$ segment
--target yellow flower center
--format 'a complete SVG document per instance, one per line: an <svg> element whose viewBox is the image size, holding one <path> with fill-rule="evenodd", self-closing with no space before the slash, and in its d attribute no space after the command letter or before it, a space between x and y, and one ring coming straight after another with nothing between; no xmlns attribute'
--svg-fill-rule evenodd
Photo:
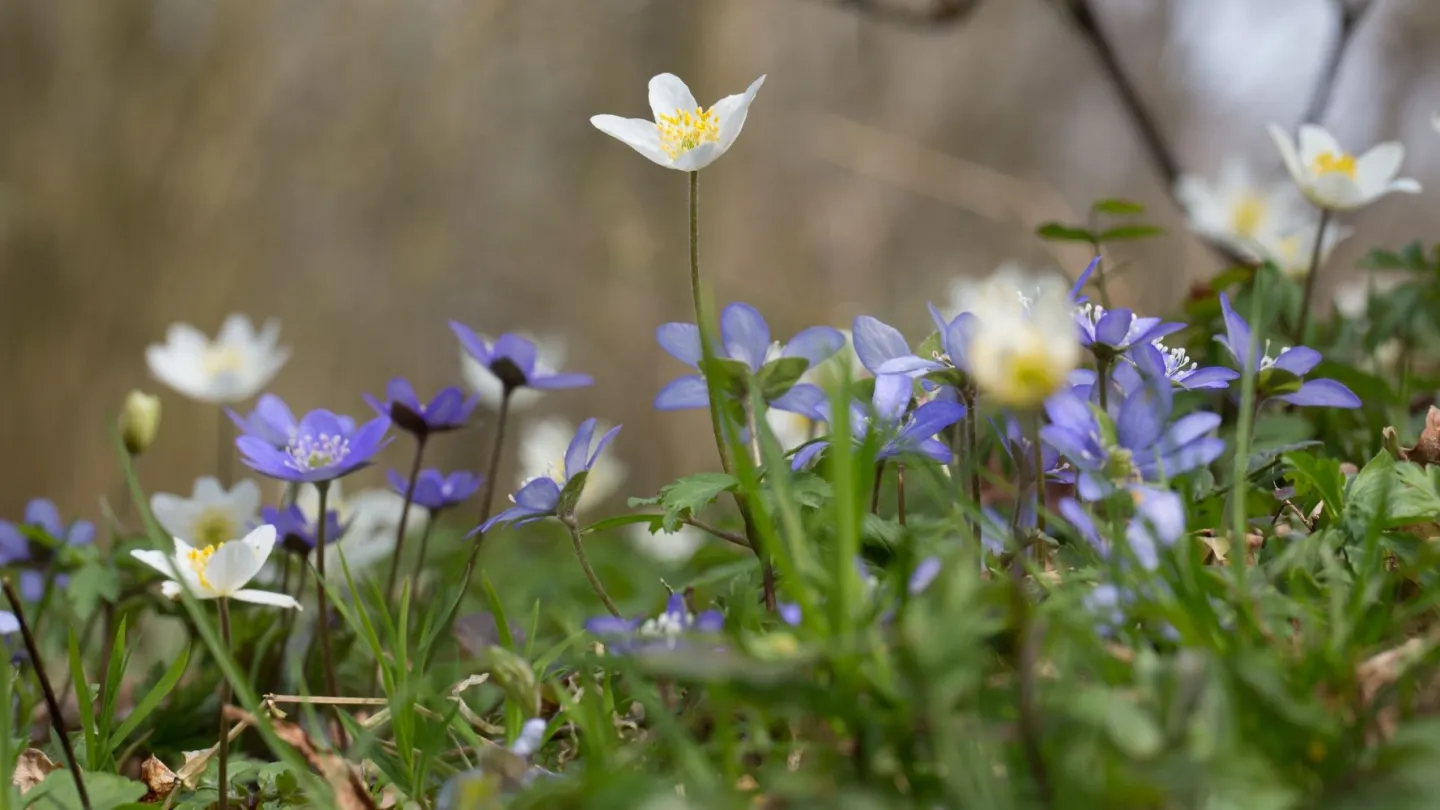
<svg viewBox="0 0 1440 810"><path fill-rule="evenodd" d="M1264 197L1256 194L1248 194L1236 201L1231 211L1231 228L1234 233L1241 236L1252 237L1258 233L1267 213L1268 206Z"/></svg>
<svg viewBox="0 0 1440 810"><path fill-rule="evenodd" d="M1317 175L1324 175L1337 173L1345 175L1353 180L1357 177L1356 158L1348 153L1336 153L1327 151L1319 154L1314 158L1311 167L1313 173Z"/></svg>
<svg viewBox="0 0 1440 810"><path fill-rule="evenodd" d="M196 518L191 530L193 540L211 547L235 538L238 529L229 513L221 509L207 509Z"/></svg>
<svg viewBox="0 0 1440 810"><path fill-rule="evenodd" d="M714 111L698 108L694 111L677 109L673 115L658 115L656 125L662 150L673 160L704 143L714 143L719 141L718 118Z"/></svg>
<svg viewBox="0 0 1440 810"><path fill-rule="evenodd" d="M207 347L202 360L202 365L207 374L213 376L240 371L244 365L244 357L237 347L227 344L215 344Z"/></svg>
<svg viewBox="0 0 1440 810"><path fill-rule="evenodd" d="M217 545L213 544L200 548L193 548L188 552L187 559L192 571L196 574L200 586L206 590L212 589L205 576L205 572L209 561L217 549Z"/></svg>

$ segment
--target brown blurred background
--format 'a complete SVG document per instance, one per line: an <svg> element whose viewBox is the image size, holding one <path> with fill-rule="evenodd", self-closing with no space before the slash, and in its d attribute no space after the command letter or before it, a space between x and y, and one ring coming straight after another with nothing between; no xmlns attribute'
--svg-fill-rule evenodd
<svg viewBox="0 0 1440 810"><path fill-rule="evenodd" d="M0 438L10 460L0 472L0 516L40 493L94 517L96 498L119 484L103 423L131 386L161 389L146 373L142 351L178 319L213 333L228 311L281 319L294 356L272 388L298 406L366 412L360 395L403 373L425 390L460 381L457 347L444 322L455 317L483 331L526 329L569 336L569 368L595 374L595 389L549 396L537 410L627 423L615 450L630 464L632 494L712 461L703 414L653 414L653 393L680 370L652 341L657 322L687 318L684 175L656 167L587 124L595 112L647 117L645 81L662 70L682 74L705 106L768 73L738 145L702 175L703 263L720 299L760 305L781 338L815 322L843 325L862 310L921 333L926 299L942 300L954 276L987 272L1004 259L1077 268L1085 257L1038 242L1032 229L1107 195L1143 200L1172 235L1118 252L1134 265L1122 297L1153 309L1174 302L1188 281L1215 272L1217 259L1183 231L1182 219L1088 43L1053 5L1039 0L985 0L961 20L939 25L885 22L815 0L0 0L0 360L7 397ZM1233 152L1279 170L1263 124L1299 120L1336 30L1337 4L1327 0L1093 0L1100 21L1182 168L1210 174ZM1329 265L1334 280L1369 246L1431 235L1440 207L1440 138L1428 124L1440 101L1440 1L1382 0L1370 7L1346 52L1324 121L1355 148L1395 137L1409 146L1405 170L1436 191L1388 200L1349 218L1358 231ZM214 463L214 410L164 390L164 428L143 470L152 487L183 491ZM446 443L447 464L478 464L483 435L473 432Z"/></svg>

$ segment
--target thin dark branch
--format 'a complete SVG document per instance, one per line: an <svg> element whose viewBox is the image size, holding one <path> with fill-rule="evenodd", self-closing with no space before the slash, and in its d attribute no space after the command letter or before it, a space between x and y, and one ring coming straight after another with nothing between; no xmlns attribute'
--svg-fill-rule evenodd
<svg viewBox="0 0 1440 810"><path fill-rule="evenodd" d="M751 547L747 539L742 535L713 526L692 518L682 520L684 524L688 525L743 548L750 549Z"/></svg>
<svg viewBox="0 0 1440 810"><path fill-rule="evenodd" d="M980 0L932 0L920 5L908 5L880 0L812 0L821 4L887 23L922 29L952 26L961 22L980 5Z"/></svg>
<svg viewBox="0 0 1440 810"><path fill-rule="evenodd" d="M1350 4L1342 1L1337 3L1339 14L1339 28L1323 63L1302 119L1306 123L1318 123L1328 108L1343 59L1355 32L1369 7L1369 3Z"/></svg>

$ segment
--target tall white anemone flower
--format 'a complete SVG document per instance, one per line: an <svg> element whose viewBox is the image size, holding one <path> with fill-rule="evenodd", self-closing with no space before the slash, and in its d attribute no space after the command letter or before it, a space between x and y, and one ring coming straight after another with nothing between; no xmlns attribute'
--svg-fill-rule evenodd
<svg viewBox="0 0 1440 810"><path fill-rule="evenodd" d="M667 73L654 76L649 83L649 102L654 116L653 120L604 115L592 116L591 123L599 130L618 139L658 165L686 172L696 171L710 165L731 147L743 128L749 108L765 79L763 75L753 82L744 93L725 97L708 109L700 107L687 85L675 75Z"/></svg>
<svg viewBox="0 0 1440 810"><path fill-rule="evenodd" d="M167 493L155 493L151 499L151 509L157 521L170 535L200 546L215 546L239 536L253 524L258 516L261 498L260 488L255 481L247 479L239 481L227 492L215 477L204 476L196 479L189 498Z"/></svg>
<svg viewBox="0 0 1440 810"><path fill-rule="evenodd" d="M489 367L476 359L462 347L460 351L462 377L469 388L476 393L482 405L491 410L498 410L504 391L504 385ZM564 338L557 335L524 336L532 340L537 349L535 369L538 375L555 373L564 365L567 355L567 346ZM526 385L513 389L510 398L510 410L515 411L527 409L534 405L544 394L543 390ZM493 344L493 339L484 335L480 337L488 344Z"/></svg>
<svg viewBox="0 0 1440 810"><path fill-rule="evenodd" d="M1193 175L1182 176L1176 183L1175 196L1186 210L1189 228L1200 235L1220 243L1252 260L1262 259L1258 246L1283 234L1291 232L1306 218L1312 215L1291 182L1261 184L1244 160L1233 159L1226 162L1214 179Z"/></svg>
<svg viewBox="0 0 1440 810"><path fill-rule="evenodd" d="M1081 348L1073 316L1074 303L1063 279L1057 275L1034 277L1006 268L974 286L963 296L964 310L972 313L979 319L969 345L969 371L985 396L998 405L1020 409L1035 409L1064 384L1081 359Z"/></svg>
<svg viewBox="0 0 1440 810"><path fill-rule="evenodd" d="M1358 209L1392 192L1419 193L1422 188L1417 180L1397 176L1406 151L1399 142L1380 143L1358 157L1345 151L1328 131L1317 125L1301 125L1297 144L1279 125L1270 124L1269 131L1292 178L1302 193L1317 207L1331 211L1348 211Z"/></svg>
<svg viewBox="0 0 1440 810"><path fill-rule="evenodd" d="M290 348L278 345L280 329L278 321L267 321L257 334L248 316L233 313L226 318L216 338L212 340L190 324L178 323L169 326L165 343L147 346L146 360L152 375L181 394L203 402L227 404L243 401L260 392L274 377L290 357Z"/></svg>
<svg viewBox="0 0 1440 810"><path fill-rule="evenodd" d="M262 525L241 539L197 548L178 538L174 538L174 553L169 555L157 550L132 550L133 557L170 578L162 584L162 593L169 598L178 598L184 589L183 581L195 597L202 599L228 599L300 610L299 602L287 594L244 588L261 570L277 542L274 526Z"/></svg>
<svg viewBox="0 0 1440 810"><path fill-rule="evenodd" d="M564 459L569 444L576 432L576 426L562 418L550 417L526 424L522 431L519 447L520 474L518 478L521 485L535 478L548 477L564 478ZM577 509L587 509L602 503L622 486L628 475L628 466L617 458L613 451L601 455L589 470ZM602 424L596 426L596 432L602 435L610 427Z"/></svg>

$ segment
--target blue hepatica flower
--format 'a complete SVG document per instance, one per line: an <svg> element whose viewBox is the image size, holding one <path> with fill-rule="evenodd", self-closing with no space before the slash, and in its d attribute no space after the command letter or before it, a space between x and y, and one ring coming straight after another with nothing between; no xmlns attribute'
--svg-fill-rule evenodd
<svg viewBox="0 0 1440 810"><path fill-rule="evenodd" d="M236 440L244 463L262 474L272 478L297 483L325 482L338 479L370 464L379 450L389 443L386 434L391 420L382 416L357 427L353 419L325 410L316 410L304 415L284 446L278 447L255 435L243 435Z"/></svg>
<svg viewBox="0 0 1440 810"><path fill-rule="evenodd" d="M18 583L22 598L30 602L37 602L45 595L46 581L53 576L55 586L63 590L68 583L68 576L49 572L59 546L81 547L94 543L95 525L88 520L78 520L68 525L64 523L55 504L48 499L37 498L27 504L21 525L6 521L0 521L0 566L19 568ZM8 629L14 618L7 613L0 612L0 633L14 632ZM47 541L31 541L26 532L42 535Z"/></svg>
<svg viewBox="0 0 1440 810"><path fill-rule="evenodd" d="M470 498L478 491L483 481L483 476L465 471L456 471L446 476L434 468L420 471L413 495L413 502L433 512L449 508ZM386 477L393 491L405 498L409 490L409 480L396 470L389 470Z"/></svg>
<svg viewBox="0 0 1440 810"><path fill-rule="evenodd" d="M293 436L298 426L292 411L279 397L272 394L264 394L257 400L256 407L250 414L243 416L231 408L226 408L226 413L244 435L252 436L262 440L273 447L284 447Z"/></svg>
<svg viewBox="0 0 1440 810"><path fill-rule="evenodd" d="M820 326L803 329L783 345L772 342L768 324L758 311L749 305L737 302L727 305L720 316L721 345L714 348L716 359L742 364L747 374L762 382L788 358L802 358L807 364L801 373L829 358L845 346L845 337L838 329ZM668 354L698 371L703 358L699 329L694 323L664 323L656 330L657 341ZM668 383L656 396L653 406L661 411L709 407L709 395L705 377L699 374L682 376ZM808 415L812 402L824 398L819 389L809 384L791 384L763 392L771 407Z"/></svg>
<svg viewBox="0 0 1440 810"><path fill-rule="evenodd" d="M304 557L309 555L315 548L317 543L317 526L309 520L303 510L297 505L292 504L282 508L263 506L260 511L261 523L274 526L282 548L290 552ZM337 510L327 510L327 517L325 537L327 546L339 540L345 532L346 527L342 524Z"/></svg>
<svg viewBox="0 0 1440 810"><path fill-rule="evenodd" d="M1209 464L1223 452L1224 441L1209 435L1220 423L1220 416L1210 413L1190 413L1171 423L1172 389L1169 383L1151 376L1148 383L1129 391L1117 405L1111 403L1115 414L1104 414L1071 389L1062 390L1046 401L1045 408L1050 421L1041 431L1041 439L1059 451L1074 468L1078 494L1086 501L1100 500L1120 488L1126 489L1143 482L1156 482Z"/></svg>
<svg viewBox="0 0 1440 810"><path fill-rule="evenodd" d="M953 460L953 454L946 444L934 438L935 434L963 418L966 412L965 406L955 402L936 400L924 404L907 414L913 388L911 378L898 374L888 374L876 377L874 393L870 409L855 401L850 402L850 424L853 438L862 443L872 430L878 431L883 441L876 459L885 459L907 453L922 455L944 464ZM792 469L801 469L829 446L829 440L823 439L811 443L797 451L792 460ZM814 403L813 419L832 423L829 400Z"/></svg>
<svg viewBox="0 0 1440 810"><path fill-rule="evenodd" d="M606 432L596 444L593 453L590 448L597 420L592 417L581 423L565 452L562 469L552 469L550 475L537 477L526 482L510 497L515 505L490 518L475 531L483 533L496 523L506 523L516 527L550 516L558 516L563 494L577 477L589 471L603 451L620 429L618 425ZM574 492L574 499L578 500L580 492ZM583 478L578 486L583 488Z"/></svg>
<svg viewBox="0 0 1440 810"><path fill-rule="evenodd" d="M503 334L493 342L458 322L451 321L450 326L466 352L478 362L489 369L501 382L507 391L526 386L544 390L554 390L589 386L593 384L593 377L583 374L550 371L537 363L538 349L532 341L512 333Z"/></svg>
<svg viewBox="0 0 1440 810"><path fill-rule="evenodd" d="M1233 309L1225 293L1219 295L1227 335L1214 338L1224 346L1242 369L1248 373L1258 369L1257 401L1277 399L1300 407L1317 407L1359 408L1362 401L1345 385L1332 379L1303 380L1304 375L1313 369L1322 358L1319 352L1304 346L1282 347L1274 357L1269 356L1269 341L1259 345L1247 362L1241 360L1252 339L1250 327Z"/></svg>
<svg viewBox="0 0 1440 810"><path fill-rule="evenodd" d="M706 610L697 615L690 612L680 594L672 593L667 600L665 610L656 617L624 619L606 615L593 618L584 623L586 630L592 634L606 638L610 649L619 653L650 649L676 649L684 643L685 636L692 634L715 634L723 629L723 615L716 610Z"/></svg>
<svg viewBox="0 0 1440 810"><path fill-rule="evenodd" d="M422 402L409 382L400 378L390 380L386 387L386 399L382 401L367 394L365 398L378 415L388 417L398 427L417 436L463 428L478 402L478 397L466 398L459 388L448 387L441 390L428 402Z"/></svg>
<svg viewBox="0 0 1440 810"><path fill-rule="evenodd" d="M1149 317L1137 317L1130 309L1118 308L1108 310L1097 304L1086 302L1077 305L1074 311L1075 320L1079 329L1081 344L1096 352L1107 352L1112 355L1123 353L1135 346L1142 345L1170 334L1185 327L1184 323L1166 322L1159 318Z"/></svg>
<svg viewBox="0 0 1440 810"><path fill-rule="evenodd" d="M973 314L964 311L948 322L932 303L928 308L941 343L942 353L930 358L924 358L912 353L902 334L892 327L868 316L857 316L852 329L857 353L866 367L876 374L900 374L917 375L952 369L964 372L968 369L967 351L970 338L979 321Z"/></svg>
<svg viewBox="0 0 1440 810"><path fill-rule="evenodd" d="M1129 352L1129 357L1138 365L1149 364L1163 369L1164 376L1177 387L1187 390L1222 389L1228 387L1230 382L1241 377L1237 371L1223 367L1201 367L1191 359L1185 349L1167 347L1160 338L1149 342L1135 345ZM1121 366L1117 371L1117 376L1126 366Z"/></svg>
<svg viewBox="0 0 1440 810"><path fill-rule="evenodd" d="M1159 565L1159 548L1173 546L1185 533L1185 507L1179 495L1170 491L1144 486L1135 486L1130 491L1137 510L1127 526L1126 542L1131 552L1144 569L1153 570ZM1067 498L1059 504L1059 511L1103 557L1110 557L1111 551L1108 542L1101 536L1092 518L1076 500Z"/></svg>

